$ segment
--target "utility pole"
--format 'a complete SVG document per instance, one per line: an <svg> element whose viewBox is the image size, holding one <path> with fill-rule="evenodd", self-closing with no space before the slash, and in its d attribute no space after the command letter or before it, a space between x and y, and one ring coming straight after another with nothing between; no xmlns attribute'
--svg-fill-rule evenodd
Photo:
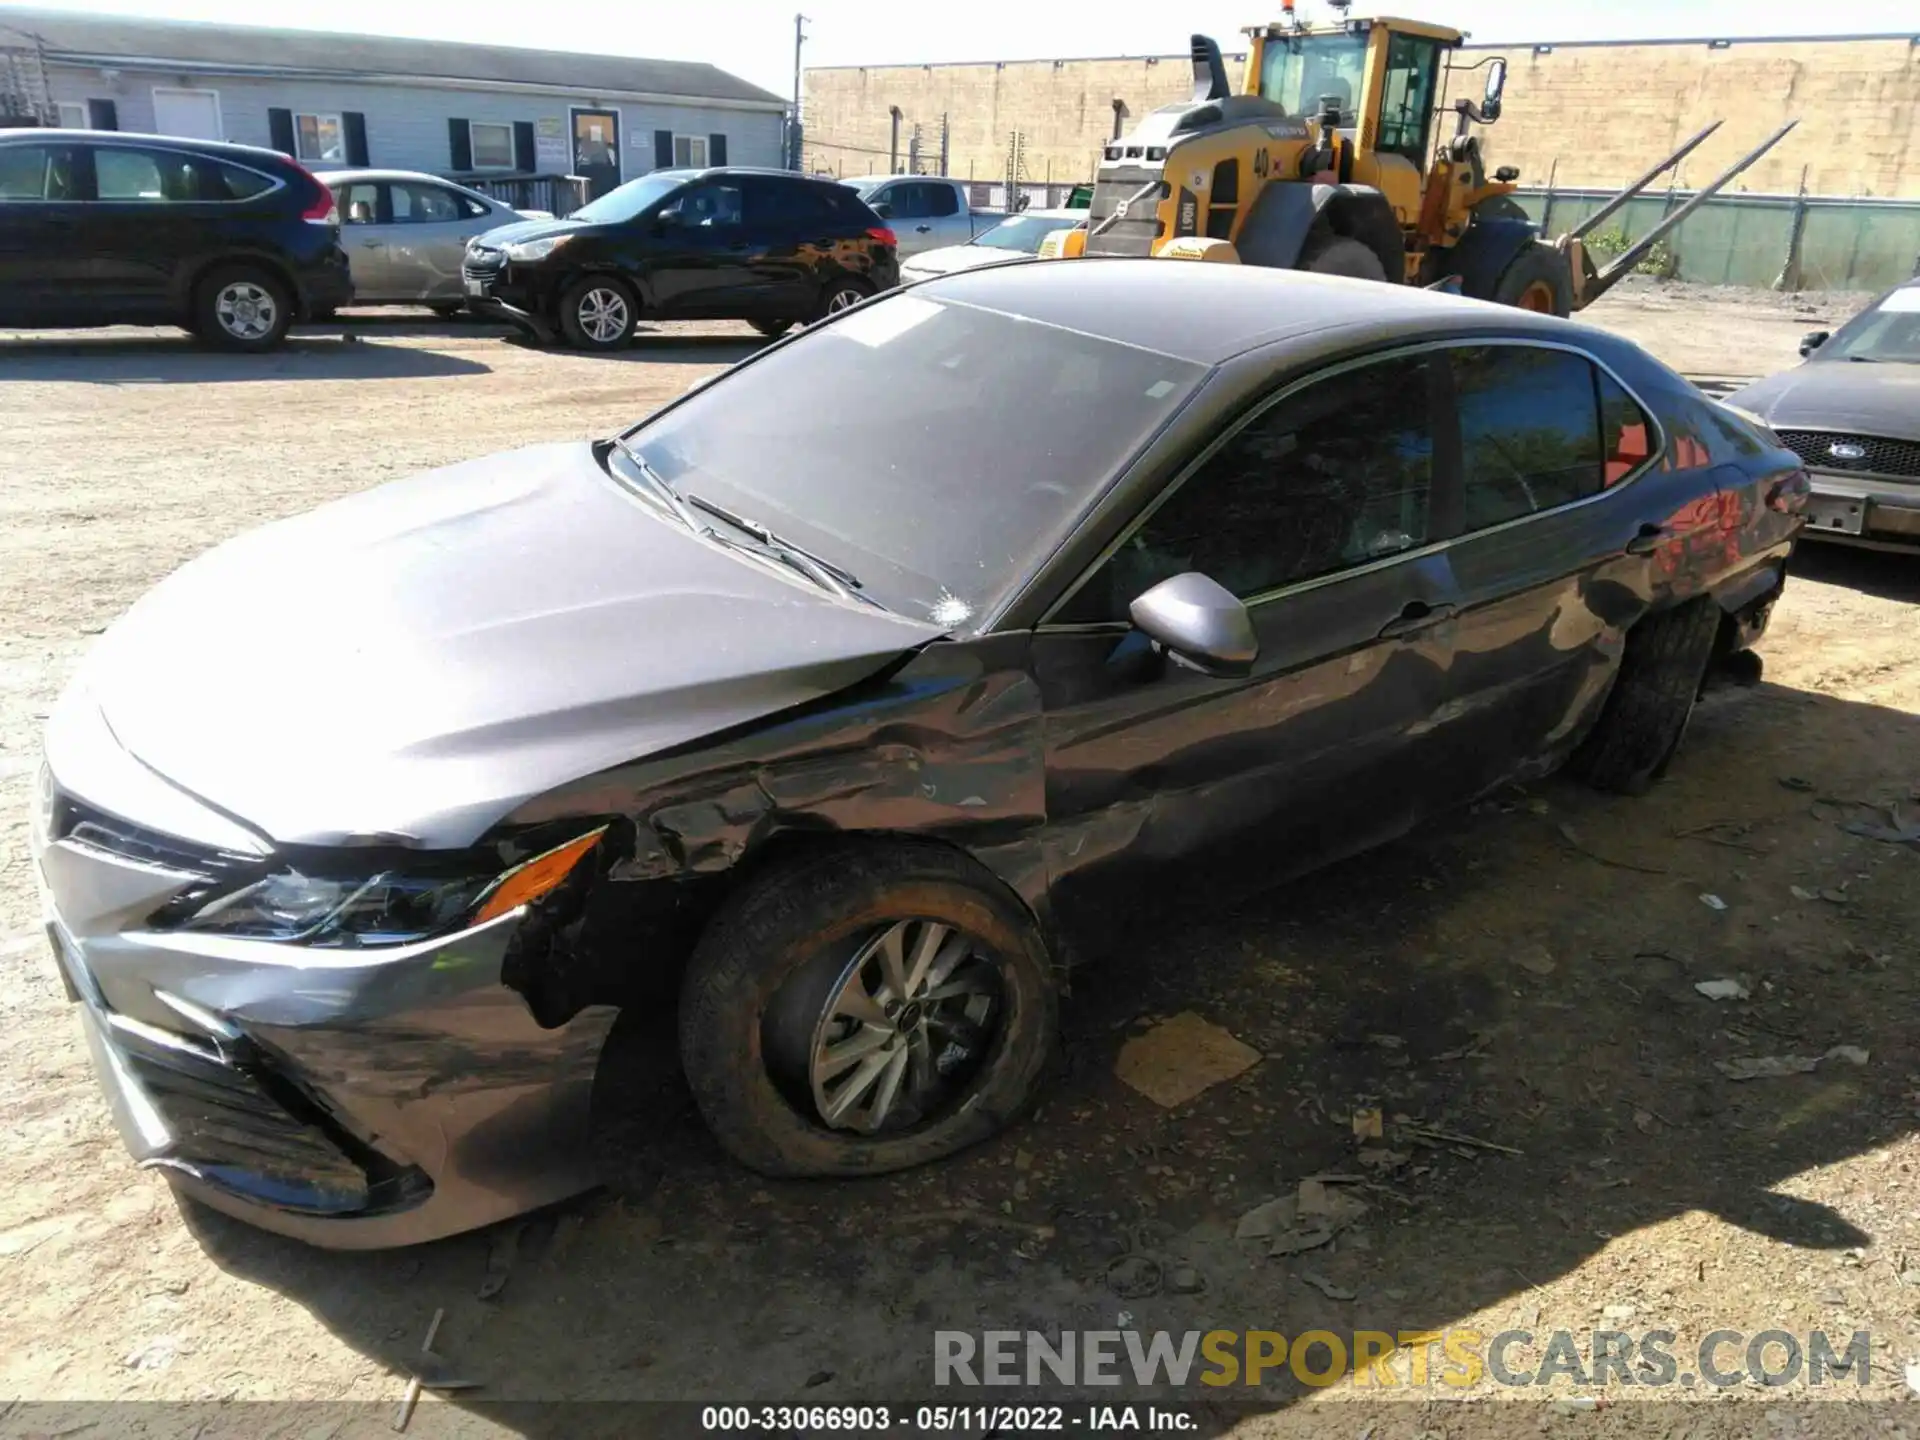
<svg viewBox="0 0 1920 1440"><path fill-rule="evenodd" d="M808 17L797 13L794 18L795 31L793 81L793 98L788 135L789 143L788 168L796 172L804 170L803 131L801 114L802 98L802 46L805 38L804 29Z"/></svg>
<svg viewBox="0 0 1920 1440"><path fill-rule="evenodd" d="M947 176L949 172L950 127L948 114L944 111L941 116L939 171L940 176Z"/></svg>

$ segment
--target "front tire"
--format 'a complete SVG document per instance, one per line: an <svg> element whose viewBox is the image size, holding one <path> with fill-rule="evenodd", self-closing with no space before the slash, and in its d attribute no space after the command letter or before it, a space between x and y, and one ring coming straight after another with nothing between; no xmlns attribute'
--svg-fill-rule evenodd
<svg viewBox="0 0 1920 1440"><path fill-rule="evenodd" d="M1029 1106L1053 1051L1058 1005L1046 949L1025 909L990 873L962 854L922 843L880 846L830 846L769 869L731 899L709 925L688 967L679 1013L682 1060L696 1103L723 1149L743 1164L769 1176L847 1176L889 1172L937 1160L988 1137Z"/></svg>
<svg viewBox="0 0 1920 1440"><path fill-rule="evenodd" d="M776 339L784 335L792 326L793 322L786 320L756 320L748 322L758 333L770 339Z"/></svg>
<svg viewBox="0 0 1920 1440"><path fill-rule="evenodd" d="M1310 243L1302 253L1298 268L1306 272L1385 282L1388 277L1378 255L1364 243L1353 238L1328 235Z"/></svg>
<svg viewBox="0 0 1920 1440"><path fill-rule="evenodd" d="M203 279L194 293L192 333L211 346L228 351L254 353L275 349L283 342L293 321L294 304L287 286L270 273L253 265L224 266Z"/></svg>
<svg viewBox="0 0 1920 1440"><path fill-rule="evenodd" d="M1680 747L1706 677L1720 623L1720 607L1708 596L1644 619L1628 633L1620 667L1595 726L1569 761L1569 772L1598 789L1630 795L1644 794L1665 772Z"/></svg>
<svg viewBox="0 0 1920 1440"><path fill-rule="evenodd" d="M589 276L570 284L562 294L559 306L560 326L569 344L580 349L605 352L622 348L631 341L637 321L637 305L632 291L621 281L607 276Z"/></svg>
<svg viewBox="0 0 1920 1440"><path fill-rule="evenodd" d="M1490 297L1496 303L1564 318L1571 314L1572 276L1567 257L1546 242L1532 240L1524 247L1501 274Z"/></svg>

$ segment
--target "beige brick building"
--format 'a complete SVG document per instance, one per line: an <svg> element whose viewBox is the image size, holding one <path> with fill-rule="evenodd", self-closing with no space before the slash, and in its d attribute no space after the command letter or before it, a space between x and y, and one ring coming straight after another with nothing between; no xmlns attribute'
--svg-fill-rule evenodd
<svg viewBox="0 0 1920 1440"><path fill-rule="evenodd" d="M1520 166L1523 185L1601 186L1622 184L1714 118L1726 124L1682 165L1681 184L1702 184L1790 117L1801 126L1737 183L1755 192L1793 192L1804 179L1812 194L1920 198L1920 16L1913 35L1827 39L1577 43L1466 48L1459 55L1464 64L1497 52L1511 61L1505 115L1485 133L1490 162ZM1157 106L1184 98L1192 87L1188 58L1166 56L811 69L804 78L808 165L850 175L887 170L894 105L901 110L899 153L903 170L914 125L919 125L921 169L937 169L943 115L948 126L948 174L992 182L1005 179L1011 132L1023 132L1025 182L1090 180L1100 147L1113 133L1117 102L1123 126ZM1237 80L1243 60L1229 56Z"/></svg>

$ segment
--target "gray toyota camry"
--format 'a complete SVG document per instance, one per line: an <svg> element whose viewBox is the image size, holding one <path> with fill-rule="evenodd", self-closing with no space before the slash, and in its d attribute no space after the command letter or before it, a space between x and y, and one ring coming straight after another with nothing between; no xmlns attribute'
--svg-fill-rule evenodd
<svg viewBox="0 0 1920 1440"><path fill-rule="evenodd" d="M97 642L50 720L33 844L52 944L120 1129L135 1158L207 1204L324 1246L407 1244L482 1224L589 1187L589 1094L618 1009L674 1007L689 1086L724 1149L770 1175L852 1176L932 1161L996 1131L1029 1104L1048 1067L1063 973L1111 947L1170 895L1279 880L1399 835L1427 815L1566 762L1597 786L1642 791L1671 763L1698 694L1766 628L1807 494L1801 464L1762 427L1711 401L1627 342L1562 320L1381 284L1231 267L1095 260L989 269L882 296L771 347L615 437L517 450L382 487L221 544L153 589Z"/></svg>

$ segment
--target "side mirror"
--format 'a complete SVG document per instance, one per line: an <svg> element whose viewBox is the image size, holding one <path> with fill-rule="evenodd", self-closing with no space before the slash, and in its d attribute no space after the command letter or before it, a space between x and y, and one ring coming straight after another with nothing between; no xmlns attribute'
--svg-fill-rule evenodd
<svg viewBox="0 0 1920 1440"><path fill-rule="evenodd" d="M1489 62L1489 69L1481 109L1482 123L1491 123L1499 117L1507 71L1506 59L1496 57Z"/></svg>
<svg viewBox="0 0 1920 1440"><path fill-rule="evenodd" d="M882 219L891 219L894 213L892 205L886 202L880 202L872 207L875 214Z"/></svg>
<svg viewBox="0 0 1920 1440"><path fill-rule="evenodd" d="M1822 330L1809 332L1803 336L1799 346L1799 354L1804 358L1810 355L1830 338L1832 332Z"/></svg>
<svg viewBox="0 0 1920 1440"><path fill-rule="evenodd" d="M1133 625L1182 664L1208 675L1231 677L1247 675L1258 653L1258 642L1246 607L1226 589L1202 573L1188 572L1162 582L1136 598L1129 607Z"/></svg>

